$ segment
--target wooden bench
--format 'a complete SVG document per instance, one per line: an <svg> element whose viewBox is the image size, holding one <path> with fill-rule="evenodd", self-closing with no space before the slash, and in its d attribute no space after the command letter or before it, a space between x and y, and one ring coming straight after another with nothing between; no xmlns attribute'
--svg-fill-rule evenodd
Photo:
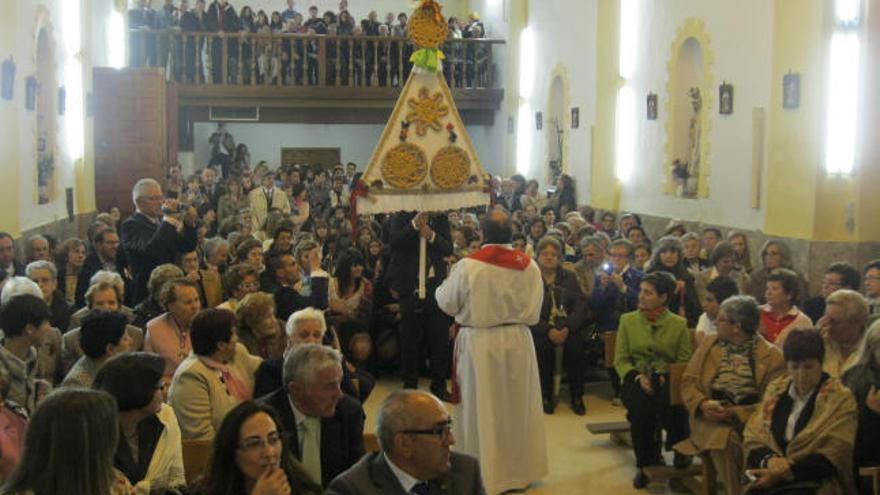
<svg viewBox="0 0 880 495"><path fill-rule="evenodd" d="M874 466L872 467L865 467L859 468L859 475L865 477L870 477L873 481L873 495L880 495L880 467Z"/></svg>
<svg viewBox="0 0 880 495"><path fill-rule="evenodd" d="M594 423L587 423L586 427L589 432L593 434L609 434L614 442L620 444L632 444L628 435L630 431L630 423L625 420L623 421L602 422ZM603 333L605 366L610 367L613 365L616 339L616 332L610 331Z"/></svg>
<svg viewBox="0 0 880 495"><path fill-rule="evenodd" d="M186 481L189 486L206 472L213 446L213 440L182 440L182 454Z"/></svg>

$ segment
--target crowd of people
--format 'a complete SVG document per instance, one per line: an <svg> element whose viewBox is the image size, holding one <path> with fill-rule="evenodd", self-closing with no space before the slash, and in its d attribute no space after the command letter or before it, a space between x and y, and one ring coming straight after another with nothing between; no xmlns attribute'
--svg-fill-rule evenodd
<svg viewBox="0 0 880 495"><path fill-rule="evenodd" d="M411 71L412 45L400 39L407 37L408 14L388 12L381 21L377 12L371 11L358 23L350 12L347 0L340 1L337 13L331 10L320 13L316 5L309 6L307 14L296 11L294 0L287 0L284 9L268 12L244 5L238 11L226 0L195 0L191 7L188 0L166 0L158 10L152 8L152 0L138 0L137 5L129 11L129 28L133 30L130 45L131 66L166 67L179 82L211 81L215 83L231 83L285 85L401 86ZM484 38L485 30L478 13L472 12L465 20L451 15L448 19L448 35L447 58L443 61L448 83L460 87L488 87L491 69L491 46L484 44L456 43L456 40ZM199 39L184 37L182 43L167 35L176 31L187 33L223 33L227 38ZM320 37L327 37L324 47L327 68L325 74L319 74ZM247 34L291 34L305 37L246 37ZM363 43L347 38L336 37L364 37Z"/></svg>
<svg viewBox="0 0 880 495"><path fill-rule="evenodd" d="M453 400L446 381L452 376L453 315L460 324L480 326L480 311L492 313L492 298L463 316L442 283L460 260L471 257L487 240L484 219L495 211L509 222L511 245L526 264L535 263L542 281L529 298L539 319L529 324L544 414L554 414L559 398L553 375L560 355L572 412L585 415L584 382L588 366L608 370L616 402L625 406L632 428L638 488L648 483L644 468L663 462L659 431L666 430L666 448L689 444L710 455L730 493L743 486L742 472L749 469L759 490L794 482L849 493L869 487L853 473L880 462L875 425L880 417L880 324L870 324L880 313L880 259L858 268L842 260L827 266L820 293L812 295L784 240L767 240L753 261L749 234L710 227L694 232L675 221L654 240L635 213L598 212L577 204L574 179L562 174L548 193L522 176L491 179L492 206L468 210L364 216L352 212L350 198L360 176L357 164L251 164L246 145L230 143L222 132L213 144L228 150L189 178L174 164L163 178L138 180L131 193L135 212L124 220L118 207L96 216L85 238L26 237L19 259L11 235L0 232L0 326L4 332L0 353L0 477L7 482L4 493L54 493L53 486L78 487L64 493L125 493L132 485L141 493L321 493L375 493L361 487L379 470L383 478L420 484L455 469L474 474L473 459L453 455L451 464L436 462L457 441L441 401ZM417 389L420 374L430 376L430 392L397 392L384 401L378 420L379 443L386 456L365 455L363 405L380 373L399 377L404 389ZM182 441L213 441L215 452L204 479L188 487L183 476ZM687 363L681 390L685 408L669 405L670 366ZM419 238L428 239L427 279L419 283ZM462 493L482 493L482 481L462 475ZM606 332L617 333L611 361L603 360ZM95 463L95 470L74 469L84 458ZM684 467L690 458L676 450L675 464ZM478 330L458 336L477 344ZM50 453L80 461L45 460Z"/></svg>

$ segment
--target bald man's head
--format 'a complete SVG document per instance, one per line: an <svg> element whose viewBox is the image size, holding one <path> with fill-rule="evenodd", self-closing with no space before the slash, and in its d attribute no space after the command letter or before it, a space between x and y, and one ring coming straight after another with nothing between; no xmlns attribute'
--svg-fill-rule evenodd
<svg viewBox="0 0 880 495"><path fill-rule="evenodd" d="M508 244L512 242L512 229L509 215L505 211L496 209L488 213L481 223L481 228L484 244Z"/></svg>

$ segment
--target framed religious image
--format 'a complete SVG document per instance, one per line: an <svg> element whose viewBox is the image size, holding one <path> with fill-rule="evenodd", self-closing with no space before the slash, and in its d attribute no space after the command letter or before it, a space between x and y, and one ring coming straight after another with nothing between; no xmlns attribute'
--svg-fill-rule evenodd
<svg viewBox="0 0 880 495"><path fill-rule="evenodd" d="M543 126L543 116L542 112L536 112L535 116L536 124L536 129L538 130L542 130Z"/></svg>
<svg viewBox="0 0 880 495"><path fill-rule="evenodd" d="M58 91L58 116L64 116L66 109L66 90L64 87L60 87Z"/></svg>
<svg viewBox="0 0 880 495"><path fill-rule="evenodd" d="M29 76L26 81L26 95L25 106L27 110L34 110L35 108L37 88L38 83L34 76Z"/></svg>
<svg viewBox="0 0 880 495"><path fill-rule="evenodd" d="M649 93L647 96L647 120L657 120L658 116L658 98L657 94L653 93Z"/></svg>
<svg viewBox="0 0 880 495"><path fill-rule="evenodd" d="M788 109L797 109L800 105L800 74L790 72L783 77L783 108Z"/></svg>
<svg viewBox="0 0 880 495"><path fill-rule="evenodd" d="M734 92L733 85L723 82L719 88L719 113L721 114L728 115L733 113Z"/></svg>
<svg viewBox="0 0 880 495"><path fill-rule="evenodd" d="M3 61L2 66L2 79L0 83L0 95L5 100L12 100L14 91L15 64L11 57L8 59Z"/></svg>
<svg viewBox="0 0 880 495"><path fill-rule="evenodd" d="M573 107L571 110L571 129L575 129L579 128L579 107Z"/></svg>

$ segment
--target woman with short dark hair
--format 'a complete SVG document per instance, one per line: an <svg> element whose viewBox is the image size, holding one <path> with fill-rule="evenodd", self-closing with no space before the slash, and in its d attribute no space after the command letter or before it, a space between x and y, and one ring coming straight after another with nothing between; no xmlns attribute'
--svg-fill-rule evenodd
<svg viewBox="0 0 880 495"><path fill-rule="evenodd" d="M206 309L194 317L191 332L192 352L178 367L174 375L169 392L169 402L176 412L180 425L183 439L209 439L213 437L225 414L237 404L252 397L254 386L254 373L263 359L249 354L244 346L239 343L235 330L235 316L227 310L217 309Z"/></svg>
<svg viewBox="0 0 880 495"><path fill-rule="evenodd" d="M678 238L667 236L659 240L652 256L651 265L647 272L651 273L663 271L671 274L675 280L675 289L667 304L670 311L686 319L688 328L695 328L701 311L700 301L696 289L695 280L684 264L684 255L682 245Z"/></svg>
<svg viewBox="0 0 880 495"><path fill-rule="evenodd" d="M760 331L767 340L781 347L788 333L795 329L803 329L812 328L813 324L809 317L799 310L796 304L800 294L800 284L797 274L792 270L781 268L773 271L767 278L765 296L767 303L761 306L761 326Z"/></svg>
<svg viewBox="0 0 880 495"><path fill-rule="evenodd" d="M321 487L314 483L293 456L282 432L277 414L271 407L249 399L229 411L219 427L205 476L195 485L193 492L198 495L245 495L257 493L265 494L319 495Z"/></svg>
<svg viewBox="0 0 880 495"><path fill-rule="evenodd" d="M852 393L837 380L822 371L825 350L822 336L814 329L791 331L782 347L788 374L770 383L759 407L749 420L744 431L743 449L746 454L747 473L756 479L746 493L802 493L854 493L853 474L853 451L857 422L857 405Z"/></svg>
<svg viewBox="0 0 880 495"><path fill-rule="evenodd" d="M181 445L181 432L173 409L165 403L164 360L155 354L137 352L121 354L107 361L97 374L94 385L96 389L106 391L115 397L119 413L120 434L113 465L123 473L139 493L163 493L169 490L180 489L186 486Z"/></svg>
<svg viewBox="0 0 880 495"><path fill-rule="evenodd" d="M639 298L639 309L622 315L616 339L614 366L621 379L621 398L627 409L638 471L633 483L636 488L644 488L648 480L642 469L647 466L663 463L657 433L659 427L666 429L666 446L669 450L677 442L687 437L687 414L681 407L669 405L669 366L674 363L685 363L691 358L692 344L685 319L671 312L667 307L668 303L674 296L676 288L675 278L667 272L655 272L645 276L640 285ZM676 466L684 466L689 460L676 454Z"/></svg>

